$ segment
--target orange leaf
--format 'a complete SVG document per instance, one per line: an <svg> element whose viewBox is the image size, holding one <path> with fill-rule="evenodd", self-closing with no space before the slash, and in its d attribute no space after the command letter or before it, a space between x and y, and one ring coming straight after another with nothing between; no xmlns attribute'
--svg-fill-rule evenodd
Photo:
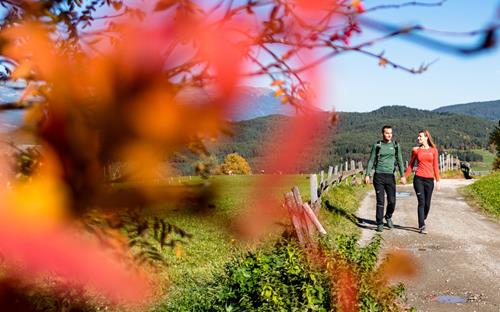
<svg viewBox="0 0 500 312"><path fill-rule="evenodd" d="M379 63L378 61L379 66L385 67L388 63L387 59L383 58L380 58Z"/></svg>
<svg viewBox="0 0 500 312"><path fill-rule="evenodd" d="M27 60L23 62L17 67L16 67L12 74L12 79L19 79L28 78L31 74L31 73L33 66L32 62L28 60Z"/></svg>
<svg viewBox="0 0 500 312"><path fill-rule="evenodd" d="M154 10L157 11L163 11L168 9L172 6L176 4L179 1L177 0L159 0L156 5Z"/></svg>
<svg viewBox="0 0 500 312"><path fill-rule="evenodd" d="M120 10L122 7L123 3L120 1L116 1L112 2L112 5L115 10Z"/></svg>
<svg viewBox="0 0 500 312"><path fill-rule="evenodd" d="M278 97L284 93L283 89L281 88L279 88L274 94L275 97Z"/></svg>
<svg viewBox="0 0 500 312"><path fill-rule="evenodd" d="M271 85L272 86L280 86L284 84L284 81L282 80L274 80Z"/></svg>

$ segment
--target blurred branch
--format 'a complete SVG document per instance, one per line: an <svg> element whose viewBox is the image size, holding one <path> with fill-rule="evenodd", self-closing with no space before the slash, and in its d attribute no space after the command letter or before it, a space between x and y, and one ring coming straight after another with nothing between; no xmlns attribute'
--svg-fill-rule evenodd
<svg viewBox="0 0 500 312"><path fill-rule="evenodd" d="M0 103L0 111L19 110L27 109L37 102L18 103L20 102L11 102L9 103Z"/></svg>
<svg viewBox="0 0 500 312"><path fill-rule="evenodd" d="M371 12L379 10L390 9L399 9L405 7L412 6L431 7L442 6L448 0L441 0L443 1L434 2L426 3L428 2L423 2L413 1L400 4L391 4L374 6L374 7L366 9L364 12Z"/></svg>
<svg viewBox="0 0 500 312"><path fill-rule="evenodd" d="M406 34L403 39L431 49L453 54L474 54L493 47L496 43L495 35L497 30L500 28L500 24L495 24L481 30L477 30L467 33L461 33L470 36L483 36L479 39L479 43L474 46L468 47L463 47L446 43L444 42L417 34L414 32L427 30L423 27L418 25L407 27L399 27L367 18L360 18L360 23L365 26L382 32L390 32L393 36L397 36L401 34Z"/></svg>

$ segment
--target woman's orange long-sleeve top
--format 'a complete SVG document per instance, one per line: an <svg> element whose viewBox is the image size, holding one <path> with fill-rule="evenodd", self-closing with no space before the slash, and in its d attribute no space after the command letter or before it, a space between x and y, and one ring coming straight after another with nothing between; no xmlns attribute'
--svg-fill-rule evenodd
<svg viewBox="0 0 500 312"><path fill-rule="evenodd" d="M408 167L404 174L407 178L412 171L416 161L418 161L417 168L415 174L417 176L427 178L434 178L438 181L440 180L438 158L438 153L436 147L429 147L428 149L416 147L413 150L410 162Z"/></svg>

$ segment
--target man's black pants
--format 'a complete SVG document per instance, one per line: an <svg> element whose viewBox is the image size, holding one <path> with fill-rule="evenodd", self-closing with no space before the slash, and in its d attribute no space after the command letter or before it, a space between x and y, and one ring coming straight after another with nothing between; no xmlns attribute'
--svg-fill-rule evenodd
<svg viewBox="0 0 500 312"><path fill-rule="evenodd" d="M394 174L375 173L373 180L374 187L376 192L376 198L377 202L376 207L376 224L383 224L384 212L384 204L385 194L387 194L387 210L385 216L386 219L390 219L395 209L396 199L396 187L395 178Z"/></svg>
<svg viewBox="0 0 500 312"><path fill-rule="evenodd" d="M426 178L415 176L413 183L417 198L418 202L418 219L419 229L425 225L425 219L427 218L430 208L431 201L434 185L434 178Z"/></svg>

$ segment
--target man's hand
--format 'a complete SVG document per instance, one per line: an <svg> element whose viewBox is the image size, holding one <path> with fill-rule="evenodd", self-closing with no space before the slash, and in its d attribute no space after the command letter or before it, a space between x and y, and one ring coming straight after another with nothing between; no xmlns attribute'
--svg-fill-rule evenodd
<svg viewBox="0 0 500 312"><path fill-rule="evenodd" d="M439 190L441 189L440 181L436 181L436 189Z"/></svg>
<svg viewBox="0 0 500 312"><path fill-rule="evenodd" d="M367 176L365 178L365 184L370 184L371 180L370 182L370 178L371 177Z"/></svg>
<svg viewBox="0 0 500 312"><path fill-rule="evenodd" d="M406 177L402 176L400 180L401 184L405 185L407 182Z"/></svg>

